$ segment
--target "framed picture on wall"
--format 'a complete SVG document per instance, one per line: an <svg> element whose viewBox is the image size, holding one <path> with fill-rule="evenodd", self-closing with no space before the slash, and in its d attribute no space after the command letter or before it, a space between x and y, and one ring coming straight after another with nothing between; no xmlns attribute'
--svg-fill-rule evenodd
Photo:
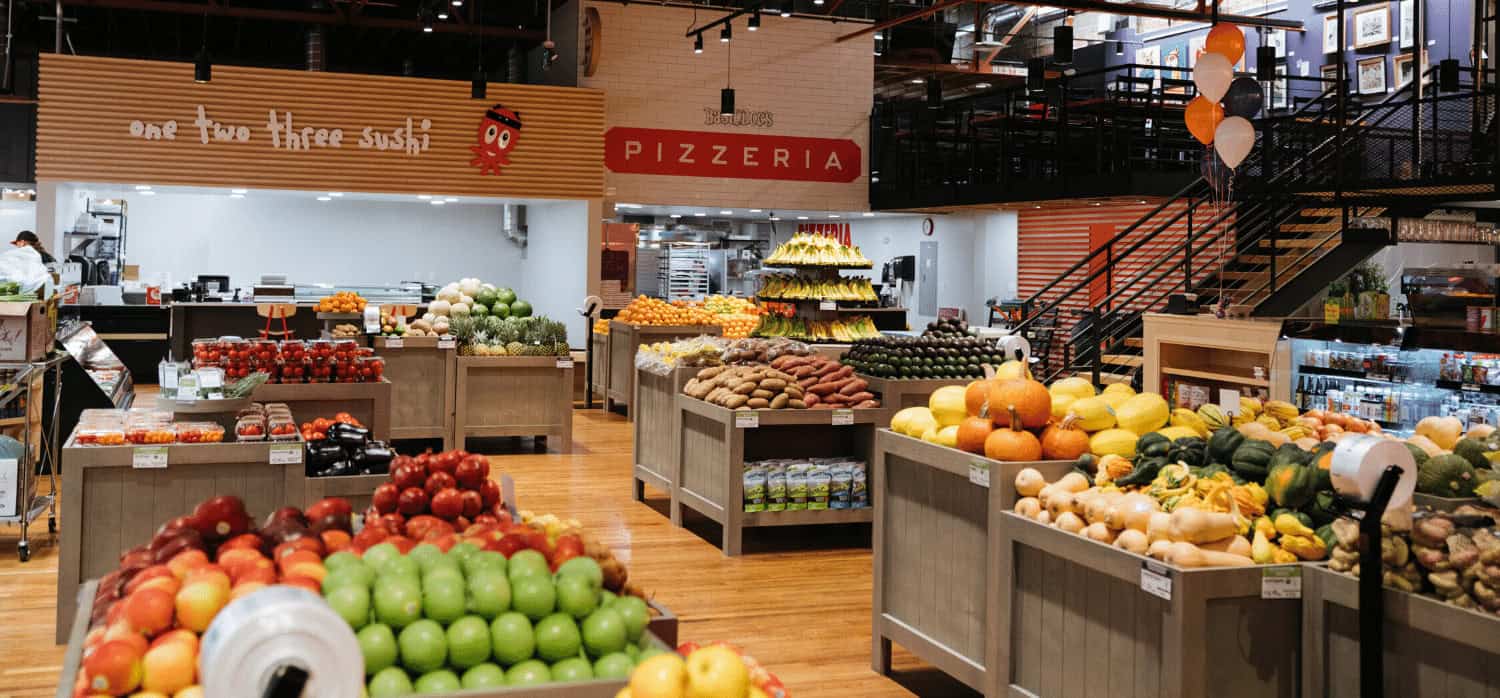
<svg viewBox="0 0 1500 698"><path fill-rule="evenodd" d="M1198 60L1205 51L1206 35L1199 35L1188 39L1188 47L1187 51L1188 61L1187 65L1190 69L1196 66Z"/></svg>
<svg viewBox="0 0 1500 698"><path fill-rule="evenodd" d="M1395 74L1395 86L1399 88L1404 86L1410 82L1418 70L1425 73L1428 66L1428 52L1424 50L1421 55L1423 59L1420 67L1415 69L1412 54L1399 54L1392 57L1392 61ZM1429 81L1424 77L1424 86Z"/></svg>
<svg viewBox="0 0 1500 698"><path fill-rule="evenodd" d="M1376 94L1383 93L1387 90L1386 69L1386 59L1383 55L1369 58L1362 59L1357 62L1356 80L1356 89L1359 94Z"/></svg>
<svg viewBox="0 0 1500 698"><path fill-rule="evenodd" d="M1399 7L1399 48L1407 49L1411 48L1414 42L1415 0L1401 0Z"/></svg>
<svg viewBox="0 0 1500 698"><path fill-rule="evenodd" d="M1282 29L1263 29L1262 34L1264 45L1275 48L1277 58L1286 58L1286 31Z"/></svg>
<svg viewBox="0 0 1500 698"><path fill-rule="evenodd" d="M1384 3L1371 8L1360 10L1356 10L1353 14L1354 35L1353 44L1355 48L1364 48L1389 43L1391 39L1390 26L1390 9Z"/></svg>
<svg viewBox="0 0 1500 698"><path fill-rule="evenodd" d="M1324 54L1330 54L1339 53L1341 49L1338 45L1338 19L1337 15L1328 15L1323 17L1323 31L1322 46Z"/></svg>
<svg viewBox="0 0 1500 698"><path fill-rule="evenodd" d="M1323 65L1320 70L1320 77L1325 81L1320 88L1320 92L1326 91L1336 85L1338 80L1338 64Z"/></svg>
<svg viewBox="0 0 1500 698"><path fill-rule="evenodd" d="M1169 79L1189 79L1191 75L1183 71L1169 69L1173 68L1187 68L1186 54L1188 50L1186 43L1178 42L1164 46L1161 62L1163 69L1163 77Z"/></svg>
<svg viewBox="0 0 1500 698"><path fill-rule="evenodd" d="M1151 45L1136 49L1135 54L1135 63L1144 66L1160 66L1162 62L1161 59L1161 45ZM1139 77L1154 78L1158 75L1158 71L1151 68L1140 68L1138 73Z"/></svg>
<svg viewBox="0 0 1500 698"><path fill-rule="evenodd" d="M1290 81L1285 77L1269 82L1271 95L1270 103L1271 109L1279 110L1288 108L1290 104Z"/></svg>

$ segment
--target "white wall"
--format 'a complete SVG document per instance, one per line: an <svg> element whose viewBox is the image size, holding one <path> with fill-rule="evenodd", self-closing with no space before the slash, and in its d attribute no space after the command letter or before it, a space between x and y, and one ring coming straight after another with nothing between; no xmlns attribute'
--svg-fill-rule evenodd
<svg viewBox="0 0 1500 698"><path fill-rule="evenodd" d="M976 239L974 259L974 290L980 310L980 315L970 314L978 322L986 322L989 314L983 303L989 298L1014 299L1017 295L1018 262L1018 217L1015 211L998 211L976 215Z"/></svg>
<svg viewBox="0 0 1500 698"><path fill-rule="evenodd" d="M586 270L589 256L595 254L589 244L589 205L585 202L559 202L528 206L528 245L519 288L525 289L523 296L533 304L534 312L567 323L570 345L580 348L585 343L587 334L586 320L576 312L588 294Z"/></svg>
<svg viewBox="0 0 1500 698"><path fill-rule="evenodd" d="M0 242L8 243L14 240L17 233L23 230L37 231L37 202L25 201L0 201ZM41 236L44 245L50 253L54 249L48 242L46 236Z"/></svg>

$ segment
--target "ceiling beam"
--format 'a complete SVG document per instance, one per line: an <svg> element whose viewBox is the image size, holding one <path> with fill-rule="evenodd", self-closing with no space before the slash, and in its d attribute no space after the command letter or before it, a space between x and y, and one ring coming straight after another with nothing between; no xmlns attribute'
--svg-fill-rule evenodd
<svg viewBox="0 0 1500 698"><path fill-rule="evenodd" d="M1212 13L1150 5L1130 3L1116 3L1105 0L1048 0L1044 2L1029 2L1022 0L940 0L931 6L899 17L879 22L851 33L839 37L834 41L842 42L932 15L949 7L971 1L987 4L1042 6L1079 11L1094 11L1120 15L1148 17L1181 21L1209 23L1213 20ZM1302 32L1306 29L1301 21L1240 15L1218 14L1218 23L1254 27L1270 27Z"/></svg>
<svg viewBox="0 0 1500 698"><path fill-rule="evenodd" d="M1012 41L1040 11L1040 7L1031 5L1017 22L988 54L982 61L983 66L988 67L1003 49L1009 47Z"/></svg>
<svg viewBox="0 0 1500 698"><path fill-rule="evenodd" d="M829 6L825 14L831 15L843 4L845 0L834 0Z"/></svg>
<svg viewBox="0 0 1500 698"><path fill-rule="evenodd" d="M61 0L62 4L72 6L200 16L210 16L314 24L379 28L420 32L422 28L420 21L355 15L346 16L336 11L320 12L184 2L177 0ZM543 31L500 26L474 26L440 22L433 25L434 33L443 33L469 35L477 33L484 36L529 41L542 41L545 37Z"/></svg>

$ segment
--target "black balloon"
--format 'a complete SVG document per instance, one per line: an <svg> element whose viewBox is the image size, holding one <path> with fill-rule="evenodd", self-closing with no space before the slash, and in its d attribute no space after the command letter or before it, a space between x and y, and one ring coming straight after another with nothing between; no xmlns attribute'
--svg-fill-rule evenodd
<svg viewBox="0 0 1500 698"><path fill-rule="evenodd" d="M1231 116L1238 116L1246 118L1252 118L1259 113L1263 105L1264 99L1260 83L1249 77L1240 77L1232 81L1222 101L1226 117Z"/></svg>

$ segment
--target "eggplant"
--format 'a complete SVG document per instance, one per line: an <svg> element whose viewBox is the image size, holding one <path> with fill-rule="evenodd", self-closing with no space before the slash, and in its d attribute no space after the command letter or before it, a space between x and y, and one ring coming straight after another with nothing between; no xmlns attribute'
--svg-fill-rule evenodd
<svg viewBox="0 0 1500 698"><path fill-rule="evenodd" d="M309 442L305 449L305 471L308 477L320 477L332 465L347 458L344 451L338 444L323 442Z"/></svg>
<svg viewBox="0 0 1500 698"><path fill-rule="evenodd" d="M389 472L390 465L395 456L395 451L382 441L372 441L363 449L361 461L362 465L360 469L362 474L385 474Z"/></svg>
<svg viewBox="0 0 1500 698"><path fill-rule="evenodd" d="M344 423L339 423L330 427L327 433L328 439L337 443L342 446L353 449L362 448L369 443L370 435L367 429Z"/></svg>

